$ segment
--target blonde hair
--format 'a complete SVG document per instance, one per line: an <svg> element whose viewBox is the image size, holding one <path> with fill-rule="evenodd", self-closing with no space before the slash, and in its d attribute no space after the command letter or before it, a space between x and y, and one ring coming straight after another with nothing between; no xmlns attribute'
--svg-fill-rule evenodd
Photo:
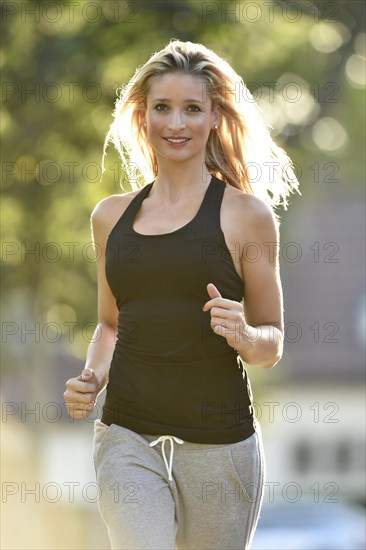
<svg viewBox="0 0 366 550"><path fill-rule="evenodd" d="M210 132L206 148L205 164L210 173L229 184L247 193L257 195L268 203L272 208L281 205L287 210L287 196L295 190L300 194L298 187L299 183L295 174L292 163L285 151L275 144L265 123L258 107L243 80L225 60L203 45L172 39L164 49L152 55L144 65L136 69L135 73L129 82L122 87L115 104L114 118L106 137L103 150L102 172L105 171L104 160L108 144L111 140L118 151L133 190L140 189L144 184L157 177L158 167L156 156L148 140L142 116L152 77L177 72L189 74L202 80L206 91L212 102L212 109L217 105L222 116L218 129Z"/></svg>

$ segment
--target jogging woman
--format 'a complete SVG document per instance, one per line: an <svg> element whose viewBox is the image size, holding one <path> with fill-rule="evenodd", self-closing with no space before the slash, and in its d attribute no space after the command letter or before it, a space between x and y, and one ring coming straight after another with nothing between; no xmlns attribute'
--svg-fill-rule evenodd
<svg viewBox="0 0 366 550"><path fill-rule="evenodd" d="M98 325L81 375L68 381L64 397L70 415L79 419L91 414L98 395L106 386L106 397L101 416L94 424L94 464L100 491L99 509L114 549L155 549L220 550L249 548L257 523L263 496L265 465L260 425L255 417L247 369L271 368L280 361L283 350L283 307L278 258L279 223L273 207L282 204L298 184L287 154L274 143L248 88L228 63L201 44L173 40L161 51L153 55L121 90L105 145L112 141L119 151L133 190L106 198L97 204L91 216L93 237L98 259Z"/></svg>

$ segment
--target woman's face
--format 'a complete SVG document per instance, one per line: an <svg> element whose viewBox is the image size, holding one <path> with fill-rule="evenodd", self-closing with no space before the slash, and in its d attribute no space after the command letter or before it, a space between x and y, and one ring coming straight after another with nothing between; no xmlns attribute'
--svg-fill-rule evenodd
<svg viewBox="0 0 366 550"><path fill-rule="evenodd" d="M219 123L218 109L212 110L211 99L208 95L205 82L197 77L182 73L169 73L161 76L156 76L152 78L149 92L146 99L146 109L143 117L147 124L147 136L158 160L162 158L179 161L185 161L201 155L201 162L204 162L206 143L214 125Z"/></svg>

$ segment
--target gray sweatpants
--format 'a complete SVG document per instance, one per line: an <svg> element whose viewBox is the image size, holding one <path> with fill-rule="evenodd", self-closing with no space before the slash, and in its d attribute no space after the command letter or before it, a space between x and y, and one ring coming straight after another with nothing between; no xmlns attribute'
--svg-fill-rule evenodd
<svg viewBox="0 0 366 550"><path fill-rule="evenodd" d="M188 442L173 436L140 434L115 424L107 426L97 419L94 424L94 439L93 456L100 497L98 503L100 514L107 527L112 549L135 550L149 549L160 550L241 550L249 548L256 527L263 498L265 464L260 425L256 422L254 434L245 440L232 444L201 444Z"/></svg>

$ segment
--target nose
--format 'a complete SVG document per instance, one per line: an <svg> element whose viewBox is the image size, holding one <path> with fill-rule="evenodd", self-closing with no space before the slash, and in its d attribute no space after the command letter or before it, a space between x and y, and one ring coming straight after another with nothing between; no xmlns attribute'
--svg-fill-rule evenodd
<svg viewBox="0 0 366 550"><path fill-rule="evenodd" d="M169 129L172 130L176 131L184 128L185 127L184 116L180 110L172 110L171 116L170 116L168 124Z"/></svg>

